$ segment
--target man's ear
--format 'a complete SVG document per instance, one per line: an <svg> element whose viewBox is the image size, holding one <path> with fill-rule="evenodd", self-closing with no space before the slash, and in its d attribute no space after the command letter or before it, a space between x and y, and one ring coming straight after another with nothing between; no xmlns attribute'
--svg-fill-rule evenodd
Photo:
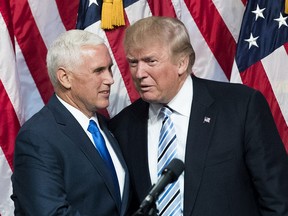
<svg viewBox="0 0 288 216"><path fill-rule="evenodd" d="M178 64L179 69L178 72L179 75L183 75L182 74L187 72L187 70L189 63L189 56L188 55L180 57Z"/></svg>
<svg viewBox="0 0 288 216"><path fill-rule="evenodd" d="M70 77L71 72L62 67L58 68L58 69L56 73L57 74L57 78L59 82L64 88L69 89L71 88Z"/></svg>

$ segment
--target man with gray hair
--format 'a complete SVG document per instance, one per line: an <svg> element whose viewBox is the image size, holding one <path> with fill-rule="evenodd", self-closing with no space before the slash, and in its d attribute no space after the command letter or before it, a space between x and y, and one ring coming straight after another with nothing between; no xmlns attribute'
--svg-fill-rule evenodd
<svg viewBox="0 0 288 216"><path fill-rule="evenodd" d="M14 160L14 172L12 176L13 190L12 198L15 205L15 215L33 215L37 216L56 215L105 215L114 216L125 215L128 207L129 191L129 178L127 168L117 143L107 128L105 118L95 112L101 109L106 108L109 104L110 87L114 82L111 70L113 64L107 47L102 38L92 33L81 30L71 30L64 33L54 41L48 51L47 58L48 71L55 93L44 107L22 126L16 140Z"/></svg>

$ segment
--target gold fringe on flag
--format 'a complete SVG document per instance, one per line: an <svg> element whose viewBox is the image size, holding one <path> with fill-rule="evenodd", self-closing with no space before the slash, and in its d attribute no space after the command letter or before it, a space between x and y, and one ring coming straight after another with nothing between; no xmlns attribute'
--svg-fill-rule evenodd
<svg viewBox="0 0 288 216"><path fill-rule="evenodd" d="M101 28L104 29L112 29L114 28L112 24L112 17L113 13L112 15L113 5L113 0L104 0L103 3L102 7L101 20Z"/></svg>
<svg viewBox="0 0 288 216"><path fill-rule="evenodd" d="M288 14L288 0L285 0L285 14Z"/></svg>
<svg viewBox="0 0 288 216"><path fill-rule="evenodd" d="M109 30L114 29L114 26L121 26L125 25L124 15L123 2L122 0L104 0L103 3L102 7L101 22L101 28L103 29L107 29Z"/></svg>
<svg viewBox="0 0 288 216"><path fill-rule="evenodd" d="M124 14L123 4L122 0L114 0L113 3L113 16L112 21L113 25L117 26L121 26L125 25Z"/></svg>

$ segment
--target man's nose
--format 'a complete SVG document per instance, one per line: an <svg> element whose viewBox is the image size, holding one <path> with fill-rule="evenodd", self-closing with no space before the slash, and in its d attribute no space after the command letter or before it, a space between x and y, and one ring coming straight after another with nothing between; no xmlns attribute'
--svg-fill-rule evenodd
<svg viewBox="0 0 288 216"><path fill-rule="evenodd" d="M146 76L147 74L146 69L147 71L147 67L145 63L143 62L139 62L137 66L136 73L135 72L136 78L140 79Z"/></svg>

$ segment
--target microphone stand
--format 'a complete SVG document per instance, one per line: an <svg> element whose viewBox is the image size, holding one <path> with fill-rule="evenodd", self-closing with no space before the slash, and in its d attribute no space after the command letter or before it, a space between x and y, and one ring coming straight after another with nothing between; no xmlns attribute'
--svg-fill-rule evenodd
<svg viewBox="0 0 288 216"><path fill-rule="evenodd" d="M152 188L149 193L142 202L139 208L132 216L157 216L158 214L158 210L157 210L155 201L157 200L159 195L163 192L165 187L169 184L175 182L183 171L184 169L184 164L181 160L177 159L174 158L167 166L165 169L163 169L161 177L159 179L156 184L153 184Z"/></svg>
<svg viewBox="0 0 288 216"><path fill-rule="evenodd" d="M139 208L132 216L158 216L158 208L157 210L156 205L154 201L153 203L150 204L152 205L143 205L142 207L142 204Z"/></svg>

